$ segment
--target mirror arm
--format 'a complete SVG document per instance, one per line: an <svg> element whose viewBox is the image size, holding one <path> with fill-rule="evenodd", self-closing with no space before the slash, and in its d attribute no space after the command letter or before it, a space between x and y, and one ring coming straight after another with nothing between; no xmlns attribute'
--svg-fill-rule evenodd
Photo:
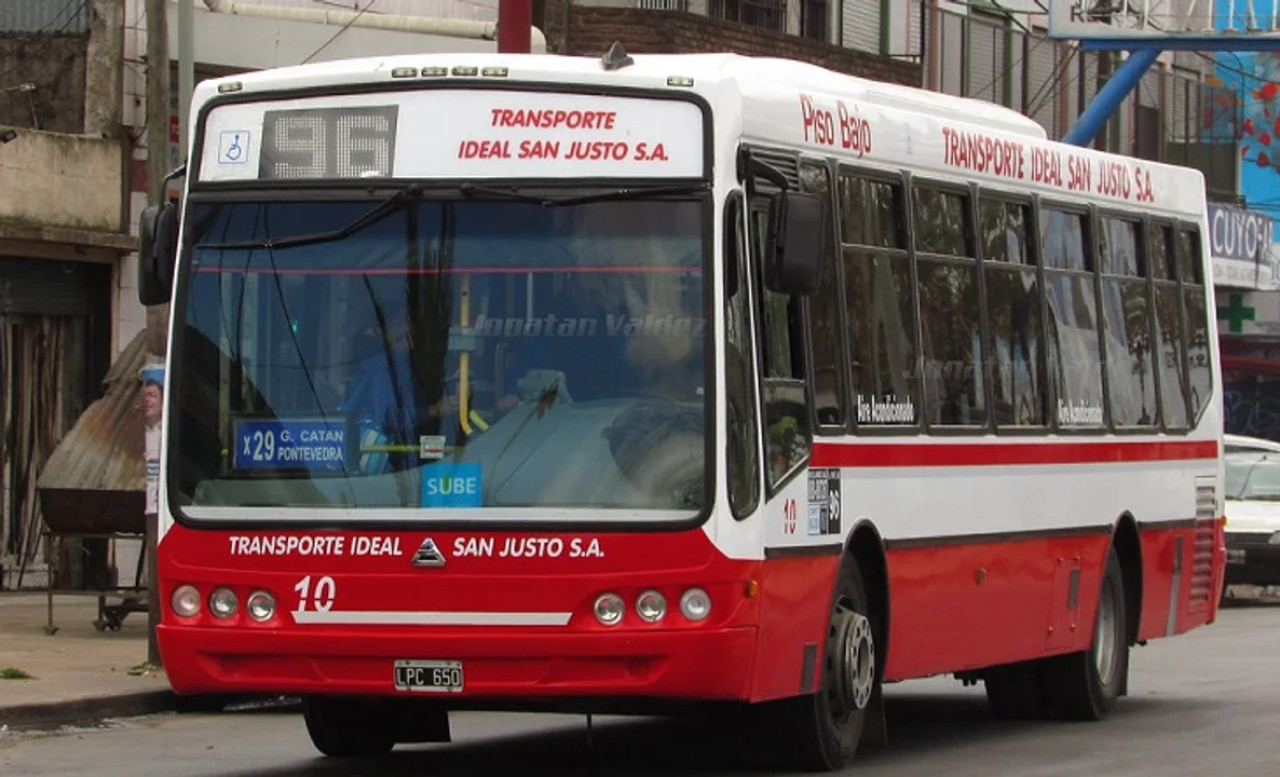
<svg viewBox="0 0 1280 777"><path fill-rule="evenodd" d="M163 193L169 183L177 178L185 177L188 165L184 162L176 168L169 172L162 180L160 188L161 192L161 198L163 201Z"/></svg>

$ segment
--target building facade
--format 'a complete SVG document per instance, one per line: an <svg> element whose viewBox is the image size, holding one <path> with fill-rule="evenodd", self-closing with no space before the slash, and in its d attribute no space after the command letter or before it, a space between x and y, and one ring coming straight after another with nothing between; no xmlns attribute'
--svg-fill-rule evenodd
<svg viewBox="0 0 1280 777"><path fill-rule="evenodd" d="M67 3L62 0L33 0L0 5L0 328L0 411L6 436L0 461L0 589L43 584L47 581L43 522L37 492L38 478L49 456L88 404L98 396L119 336L116 289L122 284L121 260L134 246L127 224L125 161L129 143L118 120L121 58L117 54L121 31L118 16L113 26L95 11L95 3ZM68 558L82 555L68 547Z"/></svg>

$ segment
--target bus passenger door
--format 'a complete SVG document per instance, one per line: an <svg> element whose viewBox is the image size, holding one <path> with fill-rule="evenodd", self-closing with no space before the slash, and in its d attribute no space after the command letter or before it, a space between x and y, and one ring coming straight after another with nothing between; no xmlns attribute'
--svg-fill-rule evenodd
<svg viewBox="0 0 1280 777"><path fill-rule="evenodd" d="M839 547L839 536L824 535L824 527L810 520L808 465L812 440L809 406L809 388L805 377L802 298L768 290L763 273L764 249L768 243L769 201L766 196L752 199L745 215L751 271L742 279L750 282L758 350L757 371L753 377L760 389L760 407L756 419L762 428L764 497L760 512L765 549L761 585L759 650L752 696L757 701L816 691L819 684L832 585L839 556L830 546Z"/></svg>
<svg viewBox="0 0 1280 777"><path fill-rule="evenodd" d="M804 347L800 297L777 293L767 288L763 273L763 258L768 239L768 199L759 196L751 204L748 227L753 270L751 274L759 354L758 365L761 394L766 504L773 509L767 511L766 546L809 545L814 538L808 530L806 513L807 493L803 473L809 458L812 437L809 420L807 383L804 378Z"/></svg>

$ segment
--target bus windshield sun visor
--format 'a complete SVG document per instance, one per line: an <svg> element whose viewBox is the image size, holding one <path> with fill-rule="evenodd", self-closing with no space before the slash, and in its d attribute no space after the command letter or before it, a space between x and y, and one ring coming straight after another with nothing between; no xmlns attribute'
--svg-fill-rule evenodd
<svg viewBox="0 0 1280 777"><path fill-rule="evenodd" d="M546 207L571 206L598 202L619 201L669 196L700 194L711 191L709 184L704 183L689 185L656 187L650 188L620 188L588 195L559 197L533 195L510 189L482 186L468 183L460 186L458 191L467 198L491 197L539 204Z"/></svg>
<svg viewBox="0 0 1280 777"><path fill-rule="evenodd" d="M298 247L342 240L359 232L365 228L390 215L419 197L423 189L421 184L414 183L396 192L377 204L368 211L339 229L313 233L277 239L267 238L256 240L221 243L202 243L195 245L197 249L212 250L245 250L259 248L281 249Z"/></svg>

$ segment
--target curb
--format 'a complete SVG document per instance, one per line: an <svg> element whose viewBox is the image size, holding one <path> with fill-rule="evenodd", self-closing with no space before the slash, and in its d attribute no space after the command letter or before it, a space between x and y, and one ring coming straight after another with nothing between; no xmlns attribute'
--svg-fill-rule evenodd
<svg viewBox="0 0 1280 777"><path fill-rule="evenodd" d="M290 696L234 695L179 695L170 690L154 690L54 702L7 706L0 706L0 731L35 731L48 730L64 726L91 725L113 718L126 718L170 712L183 713L215 713L219 712L260 713L292 713L301 711L301 700Z"/></svg>
<svg viewBox="0 0 1280 777"><path fill-rule="evenodd" d="M38 703L0 707L0 727L7 727L11 731L27 731L96 723L108 718L133 717L177 710L178 698L171 690L154 690L56 702Z"/></svg>

